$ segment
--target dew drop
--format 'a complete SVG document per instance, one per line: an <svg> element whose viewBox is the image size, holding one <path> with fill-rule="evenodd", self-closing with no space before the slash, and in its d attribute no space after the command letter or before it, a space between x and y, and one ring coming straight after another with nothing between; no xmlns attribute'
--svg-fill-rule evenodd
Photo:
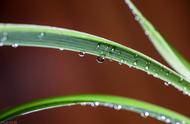
<svg viewBox="0 0 190 124"><path fill-rule="evenodd" d="M3 42L0 42L0 47L4 45Z"/></svg>
<svg viewBox="0 0 190 124"><path fill-rule="evenodd" d="M136 61L132 63L134 64L132 65L135 65L136 67L137 63Z"/></svg>
<svg viewBox="0 0 190 124"><path fill-rule="evenodd" d="M112 47L111 52L114 52L116 50L113 48Z"/></svg>
<svg viewBox="0 0 190 124"><path fill-rule="evenodd" d="M135 20L138 21L140 21L140 18L137 16L135 16Z"/></svg>
<svg viewBox="0 0 190 124"><path fill-rule="evenodd" d="M41 39L43 36L44 38L45 33L43 32L41 32L38 37Z"/></svg>
<svg viewBox="0 0 190 124"><path fill-rule="evenodd" d="M100 56L96 58L96 61L99 63L103 63L105 60L105 58L101 56Z"/></svg>
<svg viewBox="0 0 190 124"><path fill-rule="evenodd" d="M168 86L172 83L169 82L164 82L165 85Z"/></svg>
<svg viewBox="0 0 190 124"><path fill-rule="evenodd" d="M168 117L165 121L166 123L170 123L171 121Z"/></svg>
<svg viewBox="0 0 190 124"><path fill-rule="evenodd" d="M63 51L65 49L63 48L59 48L59 50Z"/></svg>
<svg viewBox="0 0 190 124"><path fill-rule="evenodd" d="M149 70L149 67L147 66L144 68L147 70Z"/></svg>
<svg viewBox="0 0 190 124"><path fill-rule="evenodd" d="M101 48L100 47L100 44L98 44L96 48L97 49Z"/></svg>
<svg viewBox="0 0 190 124"><path fill-rule="evenodd" d="M166 118L166 117L162 115L163 116L159 117L159 121L160 120L164 121Z"/></svg>
<svg viewBox="0 0 190 124"><path fill-rule="evenodd" d="M180 81L183 81L185 79L182 77L180 77Z"/></svg>
<svg viewBox="0 0 190 124"><path fill-rule="evenodd" d="M152 75L155 77L158 77L158 73L156 73Z"/></svg>
<svg viewBox="0 0 190 124"><path fill-rule="evenodd" d="M149 36L150 35L149 31L145 31L145 35Z"/></svg>
<svg viewBox="0 0 190 124"><path fill-rule="evenodd" d="M149 116L149 112L144 112L140 114L142 115L141 116L146 118L147 117Z"/></svg>
<svg viewBox="0 0 190 124"><path fill-rule="evenodd" d="M78 53L79 57L84 57L85 56L85 52L80 52Z"/></svg>
<svg viewBox="0 0 190 124"><path fill-rule="evenodd" d="M13 49L14 48L17 48L19 45L16 43L12 44Z"/></svg>
<svg viewBox="0 0 190 124"><path fill-rule="evenodd" d="M124 62L123 58L119 63L119 65L122 65Z"/></svg>
<svg viewBox="0 0 190 124"><path fill-rule="evenodd" d="M82 106L86 106L88 104L85 102L79 104Z"/></svg>
<svg viewBox="0 0 190 124"><path fill-rule="evenodd" d="M116 110L118 110L122 109L122 106L121 105L115 105L112 107Z"/></svg>
<svg viewBox="0 0 190 124"><path fill-rule="evenodd" d="M95 106L99 106L101 104L99 102L95 102L94 104Z"/></svg>

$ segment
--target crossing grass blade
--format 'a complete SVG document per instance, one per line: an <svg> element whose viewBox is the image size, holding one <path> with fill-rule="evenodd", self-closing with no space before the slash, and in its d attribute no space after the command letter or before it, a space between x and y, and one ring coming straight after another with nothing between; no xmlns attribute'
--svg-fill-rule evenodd
<svg viewBox="0 0 190 124"><path fill-rule="evenodd" d="M132 2L131 0L125 0L127 4L131 10L135 17L135 18L139 23L144 30L146 35L148 36L151 42L155 47L160 54L168 63L169 64L178 72L183 75L186 79L190 81L190 65L188 61L173 47L170 44L155 28L143 15Z"/></svg>

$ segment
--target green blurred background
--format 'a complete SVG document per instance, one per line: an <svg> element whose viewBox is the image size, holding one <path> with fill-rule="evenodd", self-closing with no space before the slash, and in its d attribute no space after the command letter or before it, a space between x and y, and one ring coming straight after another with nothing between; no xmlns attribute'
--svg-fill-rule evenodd
<svg viewBox="0 0 190 124"><path fill-rule="evenodd" d="M132 69L124 65L119 65L118 63L106 61L102 64L97 63L94 56L87 55L83 58L80 58L77 53L52 49L19 47L15 49L10 47L0 47L0 109L12 106L35 99L56 96L68 95L84 93L93 93L115 95L129 97L145 101L163 106L181 113L190 117L190 99L174 88L165 86L163 81L154 78L143 72ZM167 65L153 47L144 34L138 23L134 19L128 8L125 4L123 0L0 0L0 23L16 23L35 24L55 26L73 29L104 37L140 51L150 56ZM190 17L190 0L133 0L134 2L142 12L171 43L175 47L190 61L189 47L190 47L189 39ZM47 110L16 118L17 124L53 124L104 124L161 124L163 123L150 118L145 119L134 113L126 111L117 111L110 109L101 107L93 108L89 107L73 106Z"/></svg>

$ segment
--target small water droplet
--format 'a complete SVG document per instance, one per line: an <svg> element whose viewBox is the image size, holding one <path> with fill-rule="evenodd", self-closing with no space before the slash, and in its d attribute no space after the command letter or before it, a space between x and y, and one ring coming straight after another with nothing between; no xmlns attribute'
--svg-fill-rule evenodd
<svg viewBox="0 0 190 124"><path fill-rule="evenodd" d="M4 43L2 42L0 42L0 47L4 45Z"/></svg>
<svg viewBox="0 0 190 124"><path fill-rule="evenodd" d="M132 64L128 64L129 68L132 68L134 66Z"/></svg>
<svg viewBox="0 0 190 124"><path fill-rule="evenodd" d="M79 54L77 54L81 57L84 57L85 56L85 52L79 52Z"/></svg>
<svg viewBox="0 0 190 124"><path fill-rule="evenodd" d="M93 103L96 105L94 106L99 106L101 104L98 102Z"/></svg>
<svg viewBox="0 0 190 124"><path fill-rule="evenodd" d="M149 36L150 35L149 31L145 31L145 35Z"/></svg>
<svg viewBox="0 0 190 124"><path fill-rule="evenodd" d="M160 118L158 119L163 121L167 118L163 115L159 117Z"/></svg>
<svg viewBox="0 0 190 124"><path fill-rule="evenodd" d="M63 48L59 48L59 50L63 51L65 49Z"/></svg>
<svg viewBox="0 0 190 124"><path fill-rule="evenodd" d="M164 82L165 85L168 86L172 83L170 82Z"/></svg>
<svg viewBox="0 0 190 124"><path fill-rule="evenodd" d="M86 106L88 104L85 102L79 104L82 106Z"/></svg>
<svg viewBox="0 0 190 124"><path fill-rule="evenodd" d="M136 67L137 63L136 61L132 63L134 64L132 65L135 65Z"/></svg>
<svg viewBox="0 0 190 124"><path fill-rule="evenodd" d="M152 75L155 77L158 77L158 73L156 73Z"/></svg>
<svg viewBox="0 0 190 124"><path fill-rule="evenodd" d="M122 106L121 105L115 105L112 107L116 110L118 110L122 109Z"/></svg>
<svg viewBox="0 0 190 124"><path fill-rule="evenodd" d="M119 63L119 65L122 65L124 62L123 58Z"/></svg>
<svg viewBox="0 0 190 124"><path fill-rule="evenodd" d="M111 52L114 52L116 50L113 48L112 47Z"/></svg>
<svg viewBox="0 0 190 124"><path fill-rule="evenodd" d="M140 21L140 18L137 16L135 16L135 20L138 21Z"/></svg>
<svg viewBox="0 0 190 124"><path fill-rule="evenodd" d="M141 116L146 118L147 117L149 116L149 112L144 112L140 114L142 115Z"/></svg>
<svg viewBox="0 0 190 124"><path fill-rule="evenodd" d="M103 63L105 60L105 58L101 56L100 56L96 58L96 61L99 63Z"/></svg>
<svg viewBox="0 0 190 124"><path fill-rule="evenodd" d="M182 77L180 77L180 81L183 81L185 79Z"/></svg>
<svg viewBox="0 0 190 124"><path fill-rule="evenodd" d="M40 38L40 39L44 37L45 33L43 32L41 32L38 37Z"/></svg>
<svg viewBox="0 0 190 124"><path fill-rule="evenodd" d="M101 48L100 47L100 44L98 44L96 48L97 49Z"/></svg>
<svg viewBox="0 0 190 124"><path fill-rule="evenodd" d="M147 66L144 68L147 70L149 70L149 67Z"/></svg>
<svg viewBox="0 0 190 124"><path fill-rule="evenodd" d="M168 117L165 121L166 123L170 123L171 121Z"/></svg>
<svg viewBox="0 0 190 124"><path fill-rule="evenodd" d="M14 48L17 48L19 45L16 43L12 44L13 49Z"/></svg>

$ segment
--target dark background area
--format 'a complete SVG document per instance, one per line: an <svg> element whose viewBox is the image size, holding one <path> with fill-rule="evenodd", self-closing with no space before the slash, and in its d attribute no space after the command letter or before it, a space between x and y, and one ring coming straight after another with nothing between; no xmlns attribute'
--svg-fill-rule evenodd
<svg viewBox="0 0 190 124"><path fill-rule="evenodd" d="M0 109L13 106L25 102L35 99L84 93L93 93L115 95L129 97L153 103L176 111L190 117L190 99L174 88L165 86L163 81L154 78L145 73L114 62L105 61L102 65L97 63L94 56L87 55L83 58L80 58L77 53L66 51L61 51L53 49L20 47L16 48L6 47L0 47ZM131 13L123 0L33 0L0 0L0 23L16 23L35 24L55 26L73 29L104 37L122 44L142 52L167 65L155 50L150 42L145 36L139 25L134 19ZM190 7L190 0L134 0L134 2L142 12L171 43L176 48L190 61L189 47ZM47 124L97 124L160 124L163 123L150 118L145 119L134 113L126 111L116 111L111 109L100 107L94 108L90 107L72 106L42 111L16 118L19 124L38 124L42 123Z"/></svg>

